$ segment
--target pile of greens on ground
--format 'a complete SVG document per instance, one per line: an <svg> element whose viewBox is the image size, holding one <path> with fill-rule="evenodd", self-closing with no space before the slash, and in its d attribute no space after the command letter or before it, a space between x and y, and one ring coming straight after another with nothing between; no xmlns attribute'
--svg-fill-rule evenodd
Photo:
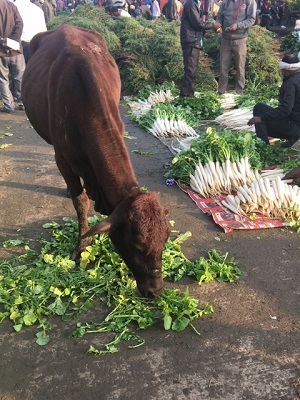
<svg viewBox="0 0 300 400"><path fill-rule="evenodd" d="M300 42L298 39L296 31L292 31L281 39L280 50L283 52L293 53L298 54L300 50Z"/></svg>
<svg viewBox="0 0 300 400"><path fill-rule="evenodd" d="M14 330L18 332L27 326L37 325L36 342L40 345L46 345L50 339L51 317L56 315L66 322L73 320L86 312L87 308L93 307L96 299L100 300L106 304L110 311L104 320L93 323L79 322L71 337L81 337L90 332L107 333L109 338L100 349L90 346L89 353L104 354L118 351L117 344L124 340L133 342L131 347L140 346L144 341L137 332L158 323L163 324L166 330L180 331L190 326L198 333L192 322L197 319L213 312L213 307L206 302L200 309L197 299L189 295L188 288L184 292L177 289L164 289L162 295L155 299L144 299L137 294L136 283L127 267L115 251L107 235L98 235L93 238L93 244L82 253L79 267L70 258L77 236L77 221L66 217L60 224L53 222L44 225L51 233L50 241L43 239L41 251L34 251L21 239L7 241L2 246L9 247L25 245L23 254L0 262L0 322L8 319L12 321ZM188 260L182 252L181 245L191 234L187 233L168 241L163 254L163 276L176 282L184 275L188 275L196 279L201 284L215 279L221 282L231 282L237 280L241 273L234 260L214 250L208 253L208 257L199 259L194 262ZM90 225L95 223L99 220L96 216L89 218Z"/></svg>
<svg viewBox="0 0 300 400"><path fill-rule="evenodd" d="M178 88L183 75L183 63L179 32L180 24L176 22L168 22L163 18L152 22L142 17L134 18L113 19L105 13L103 8L95 7L90 3L76 8L72 14L64 13L53 19L48 24L48 29L57 28L63 24L68 24L83 28L94 29L104 36L110 51L117 63L121 74L123 90L130 94L135 94L146 85L156 85L166 81L174 81ZM273 37L271 33L262 28L256 26L251 28L249 34L247 58L247 86L255 85L257 91L264 93L268 86L281 81L278 66L278 54L276 46L277 42ZM219 51L221 34L211 34L212 38L204 41L204 51L201 55L196 80L196 90L202 92L209 90L217 91L217 77L219 73Z"/></svg>
<svg viewBox="0 0 300 400"><path fill-rule="evenodd" d="M191 145L189 150L185 150L181 152L173 158L171 164L167 166L168 170L165 176L168 178L174 178L189 182L189 175L194 172L196 165L200 163L204 164L211 159L216 162L215 156L223 162L228 156L231 161L235 161L241 157L247 156L252 167L259 170L264 167L275 165L279 165L287 170L293 169L292 166L297 167L299 163L298 159L293 160L290 154L291 150L281 148L281 147L267 145L253 133L246 131L237 133L229 130L222 130L218 131L208 127L207 133L192 140Z"/></svg>
<svg viewBox="0 0 300 400"><path fill-rule="evenodd" d="M260 102L264 103L272 107L277 107L279 102L278 97L279 99L279 89L280 83L266 84L263 90L259 90L258 87L261 89L261 83L254 81L246 87L243 93L239 96L235 100L237 108L240 108L252 110L255 105Z"/></svg>

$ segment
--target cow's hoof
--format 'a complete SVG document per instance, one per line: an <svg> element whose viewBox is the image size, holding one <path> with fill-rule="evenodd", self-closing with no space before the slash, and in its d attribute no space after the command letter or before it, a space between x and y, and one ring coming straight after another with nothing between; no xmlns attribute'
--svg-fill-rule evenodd
<svg viewBox="0 0 300 400"><path fill-rule="evenodd" d="M86 247L90 245L93 238L89 237L87 238L86 238L77 243L76 247L71 257L71 258L73 261L77 261L80 259L81 255L82 252L85 251Z"/></svg>

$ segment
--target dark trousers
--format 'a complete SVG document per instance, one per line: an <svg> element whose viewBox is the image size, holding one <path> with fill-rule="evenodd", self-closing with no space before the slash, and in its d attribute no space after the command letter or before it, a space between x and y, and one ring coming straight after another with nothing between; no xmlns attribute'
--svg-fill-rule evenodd
<svg viewBox="0 0 300 400"><path fill-rule="evenodd" d="M265 142L269 145L269 141L268 137L278 138L288 140L294 139L296 137L300 134L300 127L295 124L294 122L287 118L280 119L274 118L263 123L255 124L256 135ZM261 117L274 108L271 107L263 103L257 103L254 107L253 112L253 116Z"/></svg>
<svg viewBox="0 0 300 400"><path fill-rule="evenodd" d="M270 26L270 15L264 14L262 14L261 17L261 27L266 27L268 30Z"/></svg>
<svg viewBox="0 0 300 400"><path fill-rule="evenodd" d="M30 42L26 42L22 41L21 44L22 44L24 59L25 59L25 63L27 64L29 57L29 46Z"/></svg>
<svg viewBox="0 0 300 400"><path fill-rule="evenodd" d="M193 97L195 90L195 79L197 74L200 55L200 48L196 47L186 47L182 49L183 53L184 75L181 83L180 92L180 97Z"/></svg>

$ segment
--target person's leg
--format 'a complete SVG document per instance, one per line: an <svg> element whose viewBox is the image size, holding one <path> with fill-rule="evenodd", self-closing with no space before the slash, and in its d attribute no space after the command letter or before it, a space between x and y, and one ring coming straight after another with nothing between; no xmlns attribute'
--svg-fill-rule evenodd
<svg viewBox="0 0 300 400"><path fill-rule="evenodd" d="M182 81L180 91L180 97L193 97L195 89L195 80L197 73L200 54L200 49L193 47L183 48L184 75Z"/></svg>
<svg viewBox="0 0 300 400"><path fill-rule="evenodd" d="M25 61L25 63L26 65L29 59L30 51L29 53L30 42L26 42L22 41L23 53Z"/></svg>
<svg viewBox="0 0 300 400"><path fill-rule="evenodd" d="M244 39L238 39L234 41L234 44L232 48L233 50L235 62L235 66L237 73L236 77L235 90L237 93L241 93L243 90L245 86L245 69L246 65L247 45L247 38L242 38Z"/></svg>
<svg viewBox="0 0 300 400"><path fill-rule="evenodd" d="M269 142L268 135L269 137L267 126L263 121L262 123L256 124L255 125L255 131L257 136L267 144L269 144ZM253 116L256 117L261 117L273 108L263 103L258 103L254 106L253 111Z"/></svg>
<svg viewBox="0 0 300 400"><path fill-rule="evenodd" d="M300 128L292 121L287 118L283 119L274 119L270 120L267 124L267 131L271 133L268 135L277 138L287 140L281 146L285 148L288 148L294 145L300 138Z"/></svg>
<svg viewBox="0 0 300 400"><path fill-rule="evenodd" d="M226 92L228 83L228 76L231 65L232 54L231 51L231 47L230 43L231 41L227 39L221 38L220 53L220 69L218 87L218 93L222 94Z"/></svg>
<svg viewBox="0 0 300 400"><path fill-rule="evenodd" d="M0 91L2 98L2 99L4 106L4 111L5 111L9 112L14 110L14 100L11 92L9 86L9 67L10 57L0 57Z"/></svg>
<svg viewBox="0 0 300 400"><path fill-rule="evenodd" d="M23 54L19 54L19 55L11 57L10 67L10 71L12 79L14 83L14 87L15 93L17 100L20 109L23 109L23 102L21 96L21 87L23 74L25 70L25 60Z"/></svg>
<svg viewBox="0 0 300 400"><path fill-rule="evenodd" d="M300 128L292 121L287 118L285 119L278 119L275 118L259 124L255 124L256 135L265 142L269 145L269 141L268 137L271 137L280 139L284 139L287 141L281 145L283 147L290 147L297 142L300 138ZM253 116L257 116L261 117L274 108L263 103L257 103L254 107L253 112Z"/></svg>

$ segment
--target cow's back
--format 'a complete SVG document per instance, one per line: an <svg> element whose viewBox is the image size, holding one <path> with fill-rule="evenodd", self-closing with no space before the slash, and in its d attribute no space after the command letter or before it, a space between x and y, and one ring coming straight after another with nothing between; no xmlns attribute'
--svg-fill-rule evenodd
<svg viewBox="0 0 300 400"><path fill-rule="evenodd" d="M22 94L27 116L38 134L55 147L56 160L63 159L68 165L74 174L82 178L89 197L95 201L95 210L104 213L109 213L137 182L124 140L124 125L120 115L119 108L121 85L118 67L108 51L105 40L96 32L65 25L58 29L36 35L31 42L31 55L23 77Z"/></svg>
<svg viewBox="0 0 300 400"><path fill-rule="evenodd" d="M93 112L108 116L114 114L115 118L115 123L119 124L122 131L122 123L118 115L118 108L120 96L120 79L118 69L113 59L109 53L104 39L94 31L82 29L67 25L63 25L59 29L38 34L32 40L30 46L31 56L23 77L22 95L28 117L39 134L49 143L55 144L59 137L56 131L66 131L70 133L75 126L81 125L81 116L84 121L84 116L89 117L89 123L93 123L90 118ZM55 137L52 135L55 129Z"/></svg>

